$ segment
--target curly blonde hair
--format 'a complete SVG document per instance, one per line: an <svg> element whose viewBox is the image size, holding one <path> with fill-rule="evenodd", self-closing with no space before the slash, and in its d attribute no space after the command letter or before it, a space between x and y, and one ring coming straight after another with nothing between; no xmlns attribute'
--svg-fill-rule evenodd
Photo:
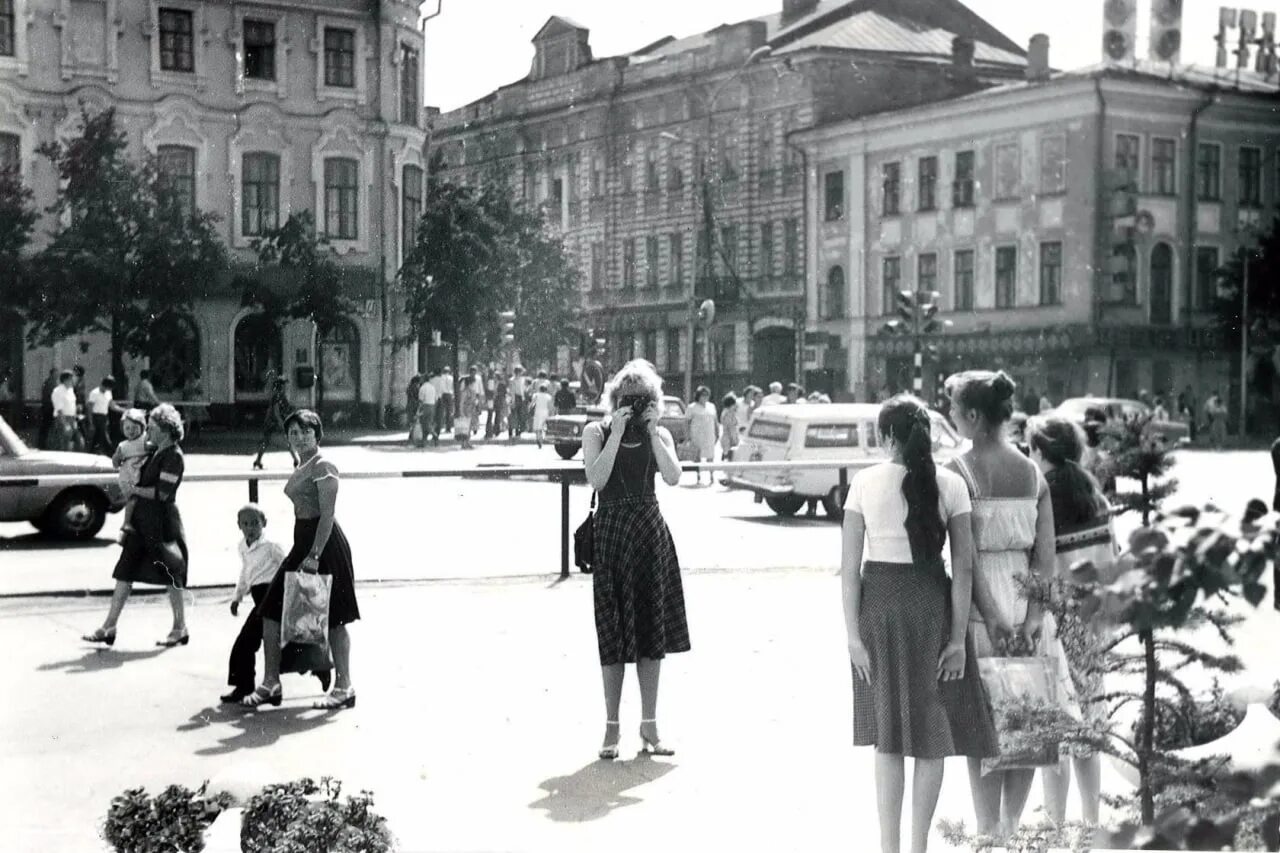
<svg viewBox="0 0 1280 853"><path fill-rule="evenodd" d="M602 400L611 411L615 408L618 389L623 386L643 386L654 403L660 403L662 398L662 381L653 364L644 359L635 359L624 364L606 384Z"/></svg>
<svg viewBox="0 0 1280 853"><path fill-rule="evenodd" d="M152 409L148 417L150 421L155 423L167 432L176 443L183 440L185 433L181 415L175 407L167 403L161 403Z"/></svg>

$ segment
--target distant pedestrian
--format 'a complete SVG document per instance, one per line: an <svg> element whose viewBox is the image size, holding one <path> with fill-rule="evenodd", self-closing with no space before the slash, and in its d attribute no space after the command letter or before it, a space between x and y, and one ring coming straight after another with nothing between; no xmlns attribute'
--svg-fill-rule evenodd
<svg viewBox="0 0 1280 853"><path fill-rule="evenodd" d="M1192 385L1187 385L1179 396L1177 405L1179 414L1187 425L1191 442L1195 443L1198 436L1198 412L1197 401Z"/></svg>
<svg viewBox="0 0 1280 853"><path fill-rule="evenodd" d="M478 433L480 425L480 414L487 407L484 379L479 370L478 366L473 365L470 369L467 379L467 384L473 396L473 404L471 408L470 425L470 435L474 437Z"/></svg>
<svg viewBox="0 0 1280 853"><path fill-rule="evenodd" d="M762 404L763 394L762 389L754 385L749 385L744 390L738 401L738 424L740 433L745 433L756 409Z"/></svg>
<svg viewBox="0 0 1280 853"><path fill-rule="evenodd" d="M257 471L263 468L263 456L277 433L284 435L287 418L295 411L287 392L287 380L283 377L275 377L271 384L271 395L263 422L263 431L252 467ZM298 465L298 460L291 447L290 454L294 466Z"/></svg>
<svg viewBox="0 0 1280 853"><path fill-rule="evenodd" d="M804 401L805 391L803 387L797 383L791 381L786 388L786 393L784 401L787 404L796 404Z"/></svg>
<svg viewBox="0 0 1280 853"><path fill-rule="evenodd" d="M514 440L523 434L527 427L527 415L529 378L525 375L523 366L516 365L513 369L513 374L510 381L511 405L509 436Z"/></svg>
<svg viewBox="0 0 1280 853"><path fill-rule="evenodd" d="M495 390L493 402L493 419L489 438L497 438L503 430L510 411L510 400L508 380L504 373L495 373Z"/></svg>
<svg viewBox="0 0 1280 853"><path fill-rule="evenodd" d="M551 415L554 407L554 399L550 393L548 382L542 381L539 385L531 400L531 406L533 413L533 426L538 447L542 448L547 422Z"/></svg>
<svg viewBox="0 0 1280 853"><path fill-rule="evenodd" d="M1037 413L1044 414L1053 410L1054 406L1047 394L1042 394L1039 399ZM1029 415L1034 413L1028 412Z"/></svg>
<svg viewBox="0 0 1280 853"><path fill-rule="evenodd" d="M442 369L438 381L437 422L441 427L440 432L444 432L445 426L456 426L455 421L456 412L455 405L455 379L451 367L446 365Z"/></svg>
<svg viewBox="0 0 1280 853"><path fill-rule="evenodd" d="M1152 415L1153 421L1159 423L1168 422L1170 418L1169 412L1165 405L1165 398L1162 396L1155 396L1152 410Z"/></svg>
<svg viewBox="0 0 1280 853"><path fill-rule="evenodd" d="M406 423L411 427L417 420L419 401L419 390L423 382L423 376L419 373L415 373L409 380L406 387Z"/></svg>
<svg viewBox="0 0 1280 853"><path fill-rule="evenodd" d="M439 445L437 426L436 410L437 402L437 385L428 379L420 382L418 392L418 403L417 420L419 435L417 446L421 448L426 446L429 439L433 446Z"/></svg>
<svg viewBox="0 0 1280 853"><path fill-rule="evenodd" d="M113 451L110 432L110 414L114 408L120 408L114 404L113 391L115 379L109 375L103 378L99 385L90 391L87 401L87 406L92 422L92 429L88 452L94 453L100 451L105 455L111 455Z"/></svg>
<svg viewBox="0 0 1280 853"><path fill-rule="evenodd" d="M237 514L237 524L244 537L238 547L241 569L230 606L231 616L238 616L241 602L249 595L253 605L233 644L229 659L227 684L234 689L220 697L221 703L238 704L255 690L256 684L256 654L262 642L262 620L258 608L286 554L281 546L265 536L266 515L258 505L250 503L242 507Z"/></svg>
<svg viewBox="0 0 1280 853"><path fill-rule="evenodd" d="M156 646L169 647L188 644L189 636L185 620L184 595L187 588L189 557L181 515L176 504L176 497L185 469L184 457L179 444L185 434L181 416L172 405L162 404L155 407L148 416L147 439L153 450L143 466L131 495L136 502L132 517L132 530L126 534L113 575L115 586L108 613L102 626L82 639L111 645L115 643L117 623L136 582L167 587L173 618L172 630Z"/></svg>
<svg viewBox="0 0 1280 853"><path fill-rule="evenodd" d="M134 488L138 483L143 468L151 452L146 443L146 415L141 409L131 408L124 413L121 420L121 428L125 438L116 447L112 456L113 465L117 471L118 482L126 498L120 542L133 530L132 517L135 506L135 499L131 496Z"/></svg>
<svg viewBox="0 0 1280 853"><path fill-rule="evenodd" d="M715 462L719 425L716 410L710 399L712 392L705 386L700 386L696 389L694 402L688 407L690 441L692 445L695 457L694 462ZM702 473L700 469L696 471L696 483L701 484ZM714 481L712 473L708 471L708 485Z"/></svg>
<svg viewBox="0 0 1280 853"><path fill-rule="evenodd" d="M151 371L147 369L142 369L139 375L139 382L133 400L133 405L149 413L151 409L160 404L160 400L151 381Z"/></svg>
<svg viewBox="0 0 1280 853"><path fill-rule="evenodd" d="M732 461L733 452L740 441L740 436L738 414L738 400L731 392L722 399L720 419L720 441L722 452L722 458L726 461Z"/></svg>
<svg viewBox="0 0 1280 853"><path fill-rule="evenodd" d="M56 449L64 451L72 451L83 450L83 437L78 427L78 412L74 388L74 373L69 370L62 370L59 376L59 382L51 393L51 403L56 417L57 431Z"/></svg>
<svg viewBox="0 0 1280 853"><path fill-rule="evenodd" d="M52 401L53 390L59 385L59 372L57 368L51 368L41 387L38 444L39 449L51 449L51 433L57 422L54 405Z"/></svg>
<svg viewBox="0 0 1280 853"><path fill-rule="evenodd" d="M454 422L454 436L463 449L473 449L471 438L474 427L478 402L473 376L460 377L458 391L459 407Z"/></svg>
<svg viewBox="0 0 1280 853"><path fill-rule="evenodd" d="M899 851L905 757L913 757L911 851L925 851L948 756L964 755L975 761L998 754L997 734L979 674L972 640L966 635L973 585L972 506L962 477L934 465L928 410L915 398L904 394L883 404L876 425L881 447L888 449L892 459L858 472L851 481L843 516L842 595L853 684L854 745L875 747L875 775L882 851ZM950 541L951 580L944 567L943 547Z"/></svg>
<svg viewBox="0 0 1280 853"><path fill-rule="evenodd" d="M558 414L564 415L571 414L576 407L577 403L576 398L570 387L570 381L567 379L560 379L560 386L555 395L555 407Z"/></svg>
<svg viewBox="0 0 1280 853"><path fill-rule="evenodd" d="M604 399L612 414L606 420L587 424L583 437L586 478L600 499L594 522L593 582L595 624L605 692L606 730L599 757L608 761L618 757L620 733L619 713L626 663L636 664L641 694L642 714L639 734L645 752L671 756L675 751L661 744L656 719L661 660L669 654L691 650L680 568L674 542L659 507L653 479L658 472L671 487L679 482L681 470L671 434L659 424L662 381L650 363L637 359L623 366L605 389Z"/></svg>
<svg viewBox="0 0 1280 853"><path fill-rule="evenodd" d="M1215 391L1206 402L1204 411L1206 423L1206 429L1209 435L1211 444L1214 449L1221 449L1226 439L1227 425L1227 410L1219 393ZM1243 424L1241 432L1243 433Z"/></svg>
<svg viewBox="0 0 1280 853"><path fill-rule="evenodd" d="M783 393L783 386L781 382L770 382L769 389L770 393L763 398L761 405L766 406L779 405L787 402L787 398Z"/></svg>

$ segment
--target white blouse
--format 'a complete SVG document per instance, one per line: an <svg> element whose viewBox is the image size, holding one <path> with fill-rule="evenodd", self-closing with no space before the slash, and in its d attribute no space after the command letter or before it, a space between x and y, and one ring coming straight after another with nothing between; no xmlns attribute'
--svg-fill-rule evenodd
<svg viewBox="0 0 1280 853"><path fill-rule="evenodd" d="M863 515L866 531L866 545L864 560L897 563L912 563L912 558L906 529L907 503L901 491L906 468L898 463L886 462L862 470L853 477L844 507L846 511ZM944 522L973 511L970 496L962 476L939 466L936 473L939 490L939 512Z"/></svg>

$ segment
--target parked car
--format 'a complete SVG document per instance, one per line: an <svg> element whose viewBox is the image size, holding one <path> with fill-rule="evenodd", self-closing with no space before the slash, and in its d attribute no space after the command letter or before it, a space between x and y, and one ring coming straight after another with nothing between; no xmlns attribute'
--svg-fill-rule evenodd
<svg viewBox="0 0 1280 853"><path fill-rule="evenodd" d="M38 477L50 475L74 475L115 474L110 458L93 454L30 449L4 419L0 416L0 521L29 521L40 531L59 538L76 540L92 538L102 529L108 513L117 512L124 507L124 495L118 484L76 483L40 484Z"/></svg>
<svg viewBox="0 0 1280 853"><path fill-rule="evenodd" d="M582 435L588 423L603 419L608 410L601 405L576 407L572 413L552 416L547 421L546 434L547 440L553 443L556 452L564 460L572 459L581 448ZM680 398L673 396L665 396L662 402L662 409L659 423L670 431L677 447L687 442L689 431L686 406Z"/></svg>
<svg viewBox="0 0 1280 853"><path fill-rule="evenodd" d="M881 404L859 403L855 404L783 405L761 407L754 412L746 432L734 455L734 460L741 462L854 460L856 470L885 460L878 441L877 422ZM842 517L842 498L839 487L839 472L835 469L789 470L762 470L736 472L725 481L730 487L751 491L780 516L791 516L801 509L808 499L820 499L827 515L834 518ZM934 453L940 465L962 451L966 443L939 412L929 411Z"/></svg>
<svg viewBox="0 0 1280 853"><path fill-rule="evenodd" d="M1083 425L1088 410L1096 408L1106 413L1108 419L1126 419L1138 416L1149 416L1153 410L1141 401L1119 398L1088 397L1066 399L1051 412ZM1188 425L1176 420L1163 419L1158 421L1154 420L1147 426L1147 433L1171 445L1178 445L1188 443L1190 438Z"/></svg>

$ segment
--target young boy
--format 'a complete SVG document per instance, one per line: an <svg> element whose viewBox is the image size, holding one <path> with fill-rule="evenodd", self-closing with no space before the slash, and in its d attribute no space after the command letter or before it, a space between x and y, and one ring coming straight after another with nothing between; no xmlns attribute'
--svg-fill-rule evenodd
<svg viewBox="0 0 1280 853"><path fill-rule="evenodd" d="M144 436L146 416L141 409L131 408L122 415L121 428L126 438L119 443L112 457L112 461L118 473L118 481L127 498L122 529L122 537L132 530L131 519L135 501L129 496L132 489L137 483L143 466L149 453Z"/></svg>
<svg viewBox="0 0 1280 853"><path fill-rule="evenodd" d="M231 614L237 617L241 601L248 593L254 604L237 637L230 652L228 683L234 689L220 698L223 703L238 704L255 689L255 658L262 639L262 621L257 611L257 606L265 596L275 573L286 556L281 546L265 537L266 516L258 505L250 503L242 507L237 514L237 524L244 537L239 547L242 569L230 607Z"/></svg>

